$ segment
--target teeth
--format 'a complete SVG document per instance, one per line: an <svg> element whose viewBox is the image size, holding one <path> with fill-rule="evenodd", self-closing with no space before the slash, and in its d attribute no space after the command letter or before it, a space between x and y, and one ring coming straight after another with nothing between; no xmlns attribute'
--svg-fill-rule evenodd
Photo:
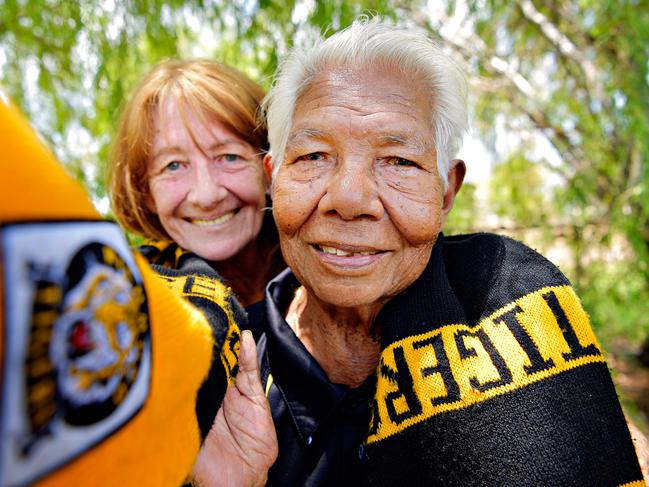
<svg viewBox="0 0 649 487"><path fill-rule="evenodd" d="M334 247L324 246L320 246L320 249L325 253L333 255L341 256L362 255L364 256L376 254L378 252L371 251L349 252Z"/></svg>
<svg viewBox="0 0 649 487"><path fill-rule="evenodd" d="M347 256L351 254L342 250L332 247L325 246L321 246L322 251L328 254L342 256Z"/></svg>
<svg viewBox="0 0 649 487"><path fill-rule="evenodd" d="M205 226L216 225L224 223L230 220L234 216L235 212L231 210L231 212L225 214L215 219L210 220L202 219L193 219L190 221L194 224L201 226Z"/></svg>

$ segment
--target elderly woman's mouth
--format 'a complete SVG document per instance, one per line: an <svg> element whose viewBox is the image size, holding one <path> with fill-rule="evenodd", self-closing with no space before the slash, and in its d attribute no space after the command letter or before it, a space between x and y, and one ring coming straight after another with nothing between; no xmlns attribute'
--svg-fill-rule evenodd
<svg viewBox="0 0 649 487"><path fill-rule="evenodd" d="M351 256L366 256L375 255L383 252L384 251L364 249L363 250L347 249L342 249L334 246L318 245L313 245L318 251L329 255L342 256L346 257Z"/></svg>

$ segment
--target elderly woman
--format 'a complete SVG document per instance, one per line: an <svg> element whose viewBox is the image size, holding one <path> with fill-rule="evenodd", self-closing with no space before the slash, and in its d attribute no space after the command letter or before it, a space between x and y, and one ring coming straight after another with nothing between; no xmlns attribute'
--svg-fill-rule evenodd
<svg viewBox="0 0 649 487"><path fill-rule="evenodd" d="M141 81L123 110L114 144L110 170L113 208L118 219L125 228L151 240L140 249L151 263L164 274L190 267L194 274L201 274L201 267L214 269L233 290L239 302L253 311L252 330L257 335L257 303L262 301L267 282L284 268L272 218L262 210L269 205L266 195L266 183L262 168L262 155L268 147L265 125L257 120L258 109L264 93L260 87L237 70L217 62L205 60L174 60L160 63ZM193 288L201 288L197 279Z"/></svg>
<svg viewBox="0 0 649 487"><path fill-rule="evenodd" d="M264 160L266 172L272 175L273 210L283 254L290 269L270 283L267 293L267 327L259 346L262 379L271 405L279 443L279 457L269 473L269 485L356 485L362 482L389 485L609 485L636 482L643 479L600 347L585 314L568 281L550 262L518 242L486 233L445 239L440 231L464 179L465 163L451 159L466 128L465 83L457 66L421 33L397 29L375 20L358 22L314 46L293 51L280 70L266 106L271 150Z"/></svg>

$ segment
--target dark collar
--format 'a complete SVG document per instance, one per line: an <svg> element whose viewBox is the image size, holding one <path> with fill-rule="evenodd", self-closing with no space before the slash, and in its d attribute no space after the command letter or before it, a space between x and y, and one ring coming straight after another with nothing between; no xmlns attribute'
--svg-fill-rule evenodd
<svg viewBox="0 0 649 487"><path fill-rule="evenodd" d="M267 320L266 334L268 355L271 374L290 411L292 417L305 443L327 419L339 408L348 409L352 414L360 408L366 408L375 388L375 377L371 377L359 388L351 389L347 386L330 382L325 372L297 337L283 317L296 291L300 284L290 270L287 269L269 283L266 292Z"/></svg>

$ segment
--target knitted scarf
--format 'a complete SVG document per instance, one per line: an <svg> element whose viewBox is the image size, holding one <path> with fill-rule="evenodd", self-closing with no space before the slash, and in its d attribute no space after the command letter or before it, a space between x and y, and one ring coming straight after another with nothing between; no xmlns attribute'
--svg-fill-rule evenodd
<svg viewBox="0 0 649 487"><path fill-rule="evenodd" d="M198 392L196 408L201 434L204 439L212 426L216 413L225 393L228 384L233 381L238 369L239 337L240 329L245 327L247 320L246 314L230 289L216 271L203 259L195 254L183 249L173 242L151 241L137 248L149 262L151 267L173 292L187 300L204 314L210 324L214 340L214 357L221 356L221 361L214 360L212 369Z"/></svg>
<svg viewBox="0 0 649 487"><path fill-rule="evenodd" d="M642 485L642 476L632 443L599 343L595 339L588 317L565 276L538 253L513 240L488 233L445 238L440 234L427 268L415 283L387 304L377 319L382 331L382 348L372 420L366 446L365 476L368 485L562 485Z"/></svg>

